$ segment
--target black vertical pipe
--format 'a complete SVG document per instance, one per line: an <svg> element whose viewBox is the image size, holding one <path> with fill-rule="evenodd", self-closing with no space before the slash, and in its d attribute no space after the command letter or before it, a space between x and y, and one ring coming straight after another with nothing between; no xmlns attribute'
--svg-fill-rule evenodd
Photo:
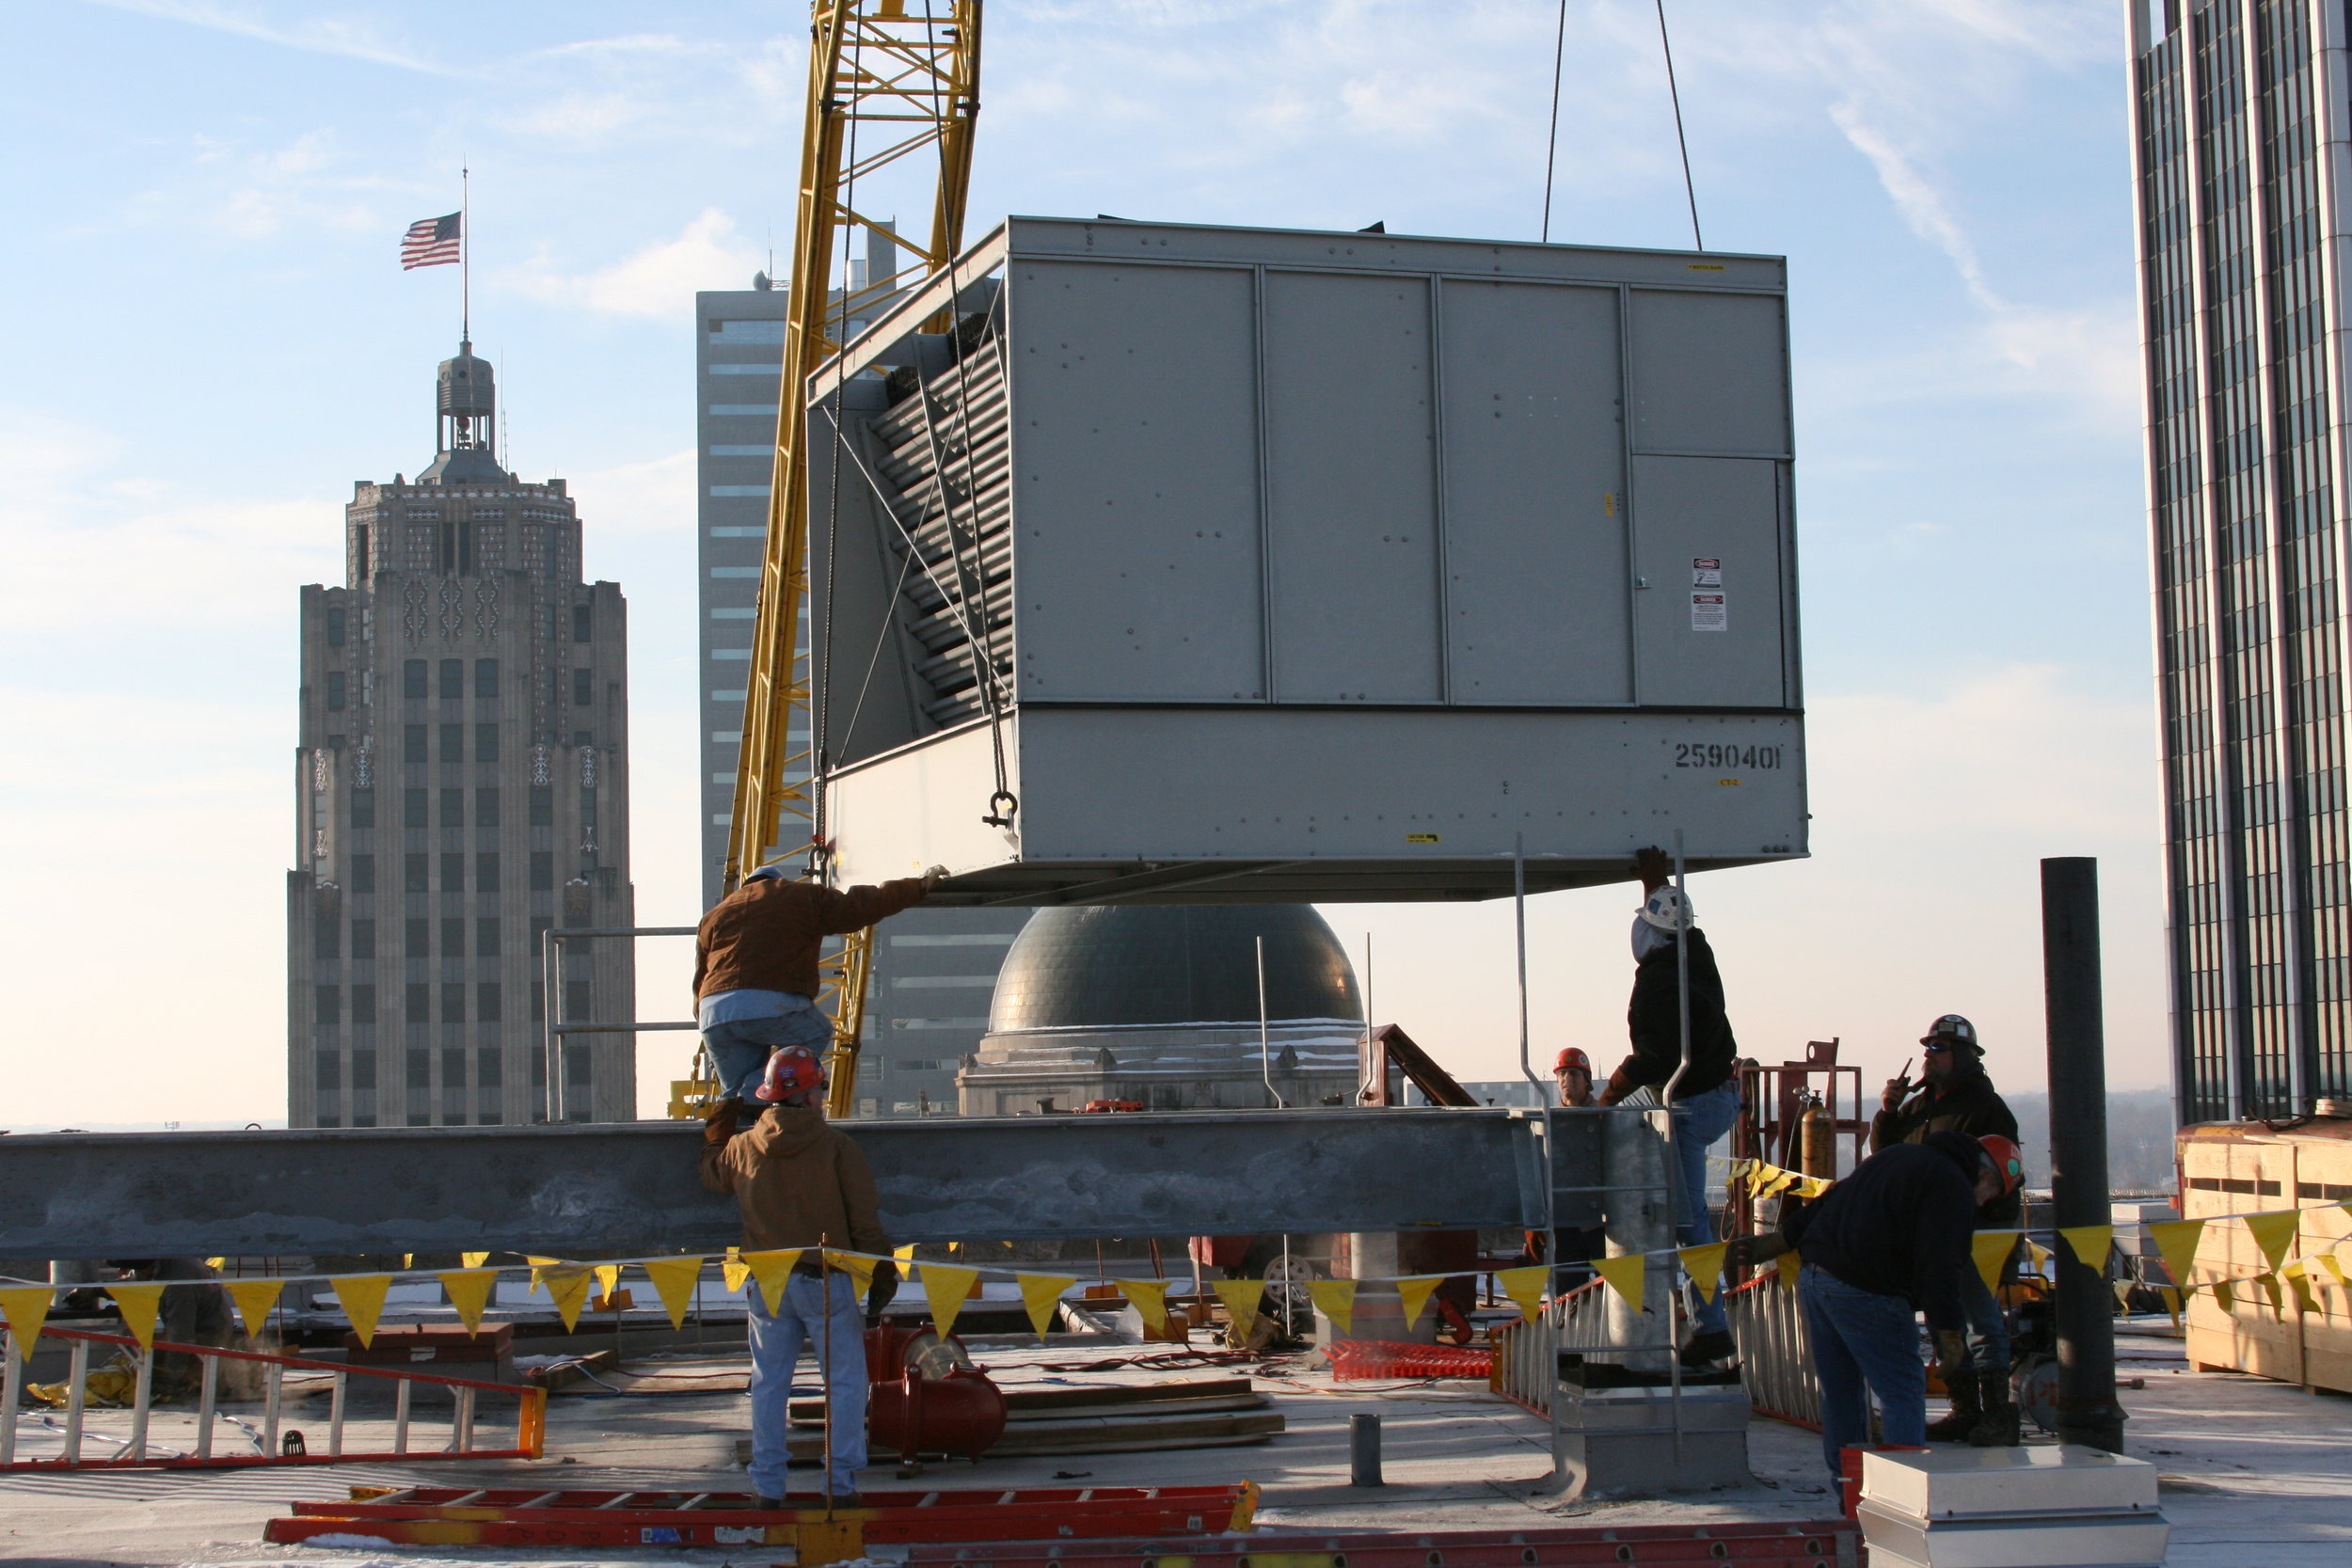
<svg viewBox="0 0 2352 1568"><path fill-rule="evenodd" d="M1375 1414L1352 1414L1349 1418L1350 1456L1350 1485L1357 1487L1375 1487L1383 1485L1381 1445L1381 1418Z"/></svg>
<svg viewBox="0 0 2352 1568"><path fill-rule="evenodd" d="M2095 858L2049 858L2041 862L2054 1226L2061 1227L2109 1223L2112 1212L2108 1180L2103 1013ZM2058 1344L2058 1433L2062 1441L2122 1453L2124 1413L2116 1399L2112 1296L2105 1277L2105 1259L2078 1259L2061 1240L2053 1252L2057 1270L2055 1314Z"/></svg>

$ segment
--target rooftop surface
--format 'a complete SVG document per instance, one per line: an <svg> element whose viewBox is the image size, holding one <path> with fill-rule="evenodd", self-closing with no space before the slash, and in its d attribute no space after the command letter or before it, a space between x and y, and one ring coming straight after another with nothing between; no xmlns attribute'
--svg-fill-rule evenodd
<svg viewBox="0 0 2352 1568"><path fill-rule="evenodd" d="M1549 1494L1545 1423L1471 1382L1334 1384L1316 1359L1298 1355L1253 1370L1289 1428L1264 1446L932 1465L923 1481L938 1486L1168 1485L1258 1481L1261 1530L1448 1529L1814 1518L1833 1513L1814 1433L1759 1418L1749 1432L1754 1485L1677 1498L1564 1500ZM546 1458L533 1462L27 1475L0 1478L0 1560L61 1564L388 1564L421 1568L442 1563L661 1563L682 1568L770 1562L773 1548L660 1552L377 1551L272 1546L262 1543L262 1525L294 1499L339 1499L350 1484L743 1489L734 1445L749 1429L741 1396L695 1389L654 1395L559 1394L550 1400ZM2323 1548L2304 1560L2352 1560L2352 1402L2233 1374L2190 1372L2171 1338L2129 1332L2119 1339L2120 1376L2145 1384L2124 1391L2130 1452L2158 1464L2177 1568L2237 1568L2271 1547ZM1235 1375L1241 1369L1168 1366L1160 1346L1102 1350L1033 1346L980 1350L977 1358L1008 1388ZM1368 1409L1382 1414L1387 1487L1374 1493L1349 1488L1347 1417ZM739 1374L740 1356L630 1364L637 1370ZM158 1412L153 1440L170 1446L189 1423L184 1414ZM866 1471L863 1484L881 1491L904 1486L886 1464ZM94 1433L127 1427L124 1414L92 1415ZM1051 1370L1101 1361L1115 1363L1104 1370Z"/></svg>

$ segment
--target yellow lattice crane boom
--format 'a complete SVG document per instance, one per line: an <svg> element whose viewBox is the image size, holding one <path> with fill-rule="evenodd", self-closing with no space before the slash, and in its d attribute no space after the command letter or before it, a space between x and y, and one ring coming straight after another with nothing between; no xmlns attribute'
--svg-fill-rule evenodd
<svg viewBox="0 0 2352 1568"><path fill-rule="evenodd" d="M827 876L821 807L805 782L818 768L814 742L795 748L793 732L811 736L807 656L799 647L808 554L807 378L841 346L843 325L896 292L899 276L941 270L961 246L978 97L982 0L817 0L812 8L810 63L768 527L725 867L725 886L778 857L812 847L811 875ZM841 239L856 228L882 229L855 207L859 182L926 152L935 156L937 175L930 234L921 246L891 231L893 244L916 255L913 265L851 292L846 263L837 284L833 274ZM829 1112L839 1117L851 1109L870 959L870 932L860 932L828 961L820 1004L834 1022Z"/></svg>

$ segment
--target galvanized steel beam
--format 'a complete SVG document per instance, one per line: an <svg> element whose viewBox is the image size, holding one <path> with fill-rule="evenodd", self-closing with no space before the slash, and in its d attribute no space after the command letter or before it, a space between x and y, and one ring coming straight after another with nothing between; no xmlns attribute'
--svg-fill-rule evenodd
<svg viewBox="0 0 2352 1568"><path fill-rule="evenodd" d="M619 1250L714 1249L740 1240L736 1204L698 1184L699 1127L671 1123L0 1136L0 1259L369 1253L511 1249L574 1257ZM870 1159L893 1242L1541 1227L1546 1172L1563 1193L1559 1224L1582 1227L1599 1219L1601 1127L1619 1112L1554 1112L1556 1149L1546 1162L1540 1116L1493 1109L1412 1108L1060 1116L853 1123L848 1128Z"/></svg>

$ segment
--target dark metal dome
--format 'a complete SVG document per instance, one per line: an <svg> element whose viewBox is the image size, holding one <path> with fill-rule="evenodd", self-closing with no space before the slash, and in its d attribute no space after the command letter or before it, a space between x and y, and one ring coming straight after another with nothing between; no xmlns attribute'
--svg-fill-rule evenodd
<svg viewBox="0 0 2352 1568"><path fill-rule="evenodd" d="M1255 940L1265 940L1267 1017L1274 1021L1360 1018L1361 1008L1353 970L1332 927L1309 905L1070 907L1041 910L1032 916L1008 953L996 983L990 1022L991 1034L1035 1030L1253 1022L1259 1018Z"/></svg>

